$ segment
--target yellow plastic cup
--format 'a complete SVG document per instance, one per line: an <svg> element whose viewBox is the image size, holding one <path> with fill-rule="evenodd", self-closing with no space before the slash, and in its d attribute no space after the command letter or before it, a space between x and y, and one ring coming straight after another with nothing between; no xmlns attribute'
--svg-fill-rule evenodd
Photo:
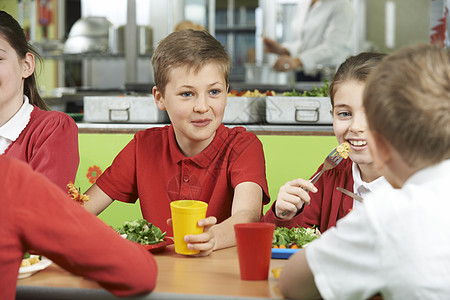
<svg viewBox="0 0 450 300"><path fill-rule="evenodd" d="M195 200L178 200L170 203L175 247L175 252L179 254L188 255L199 253L198 249L195 251L187 248L187 244L184 240L185 235L198 234L203 233L203 227L198 226L198 221L205 218L208 204L204 202Z"/></svg>

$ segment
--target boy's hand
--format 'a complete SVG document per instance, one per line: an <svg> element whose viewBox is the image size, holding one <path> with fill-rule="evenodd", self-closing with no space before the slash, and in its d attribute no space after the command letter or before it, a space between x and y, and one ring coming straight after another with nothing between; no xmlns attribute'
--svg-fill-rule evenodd
<svg viewBox="0 0 450 300"><path fill-rule="evenodd" d="M288 220L294 217L298 211L305 205L309 205L311 199L308 193L309 190L314 193L317 192L317 188L313 184L307 180L300 178L293 180L288 182L281 187L279 191L275 205L275 212L277 217L281 219Z"/></svg>
<svg viewBox="0 0 450 300"><path fill-rule="evenodd" d="M194 235L186 235L183 240L187 243L187 247L192 250L200 250L200 252L193 256L206 256L211 254L214 248L216 241L215 242L214 232L210 228L217 223L217 219L214 217L207 217L209 218L202 219L198 221L198 226L204 227L204 232L200 234Z"/></svg>

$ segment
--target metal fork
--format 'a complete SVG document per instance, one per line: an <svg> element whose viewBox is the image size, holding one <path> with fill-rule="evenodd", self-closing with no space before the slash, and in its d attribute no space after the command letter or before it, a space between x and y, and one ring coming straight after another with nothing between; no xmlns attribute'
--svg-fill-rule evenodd
<svg viewBox="0 0 450 300"><path fill-rule="evenodd" d="M313 184L317 182L317 181L325 171L332 169L338 165L342 160L343 159L335 148L334 148L325 159L322 169L312 178L311 177L310 182ZM286 211L281 214L283 216L287 215L290 211Z"/></svg>
<svg viewBox="0 0 450 300"><path fill-rule="evenodd" d="M324 162L323 167L320 172L317 173L314 177L310 179L310 182L314 184L321 176L325 171L332 169L338 165L342 160L343 159L337 151L335 147L331 153L327 156Z"/></svg>

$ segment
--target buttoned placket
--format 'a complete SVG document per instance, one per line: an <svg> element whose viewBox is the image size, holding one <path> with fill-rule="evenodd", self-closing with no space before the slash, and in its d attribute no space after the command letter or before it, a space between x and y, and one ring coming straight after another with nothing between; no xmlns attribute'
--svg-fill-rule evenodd
<svg viewBox="0 0 450 300"><path fill-rule="evenodd" d="M186 200L191 197L190 196L190 179L192 175L192 173L189 166L192 162L188 159L186 159L182 161L181 166L181 176L180 189L180 193L181 199Z"/></svg>

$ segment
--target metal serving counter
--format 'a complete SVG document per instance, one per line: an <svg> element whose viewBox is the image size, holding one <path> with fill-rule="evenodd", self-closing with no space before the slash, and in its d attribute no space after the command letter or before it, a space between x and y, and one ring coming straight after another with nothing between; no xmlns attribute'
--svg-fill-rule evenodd
<svg viewBox="0 0 450 300"><path fill-rule="evenodd" d="M258 125L248 125L244 124L240 125L225 124L225 126L232 128L232 127L241 126L258 135L291 135L314 136L333 136L334 134L332 125L268 125L264 124ZM167 124L136 124L104 123L85 123L81 122L77 124L79 129L79 133L134 133L138 131L153 127L161 127L169 125Z"/></svg>

